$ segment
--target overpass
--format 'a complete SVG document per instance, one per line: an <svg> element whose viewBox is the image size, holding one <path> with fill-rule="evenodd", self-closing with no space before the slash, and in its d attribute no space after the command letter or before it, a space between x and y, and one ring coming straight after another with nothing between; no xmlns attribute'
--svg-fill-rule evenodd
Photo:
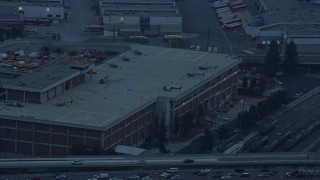
<svg viewBox="0 0 320 180"><path fill-rule="evenodd" d="M59 158L26 158L4 159L0 159L0 169L4 170L7 169L17 169L22 168L26 169L45 168L83 168L106 167L124 167L143 166L150 167L173 166L215 166L237 166L260 165L312 165L320 163L320 156L315 153L290 153L286 152L284 153L276 153L236 154L232 155L220 154L192 155L194 154L184 155L176 155L140 156L107 156L85 157ZM192 159L193 163L185 163L185 159Z"/></svg>

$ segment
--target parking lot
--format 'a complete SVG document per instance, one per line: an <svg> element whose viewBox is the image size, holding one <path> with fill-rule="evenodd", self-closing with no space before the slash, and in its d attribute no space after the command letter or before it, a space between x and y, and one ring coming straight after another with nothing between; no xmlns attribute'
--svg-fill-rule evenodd
<svg viewBox="0 0 320 180"><path fill-rule="evenodd" d="M229 31L222 30L222 26L219 21L214 12L210 7L210 3L206 0L200 0L196 1L188 0L177 2L181 14L183 18L183 25L182 29L185 34L186 40L189 45L200 46L200 51L207 51L207 47L218 47L218 52L223 53L232 53L237 52L243 49L253 48L255 44L244 39L242 30L240 29Z"/></svg>
<svg viewBox="0 0 320 180"><path fill-rule="evenodd" d="M103 32L97 33L89 33L84 31L85 26L95 24L99 24L99 17L94 15L94 12L91 6L91 0L70 0L70 9L66 9L67 15L67 19L63 20L62 24L54 24L50 26L26 26L26 28L36 28L37 33L41 34L52 33L59 33L61 38L61 42L69 42L71 43L76 42L80 42L88 38L93 37L103 37Z"/></svg>

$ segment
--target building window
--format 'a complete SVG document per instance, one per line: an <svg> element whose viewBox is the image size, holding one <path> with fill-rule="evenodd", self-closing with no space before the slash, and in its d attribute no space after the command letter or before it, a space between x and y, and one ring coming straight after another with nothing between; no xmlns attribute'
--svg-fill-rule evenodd
<svg viewBox="0 0 320 180"><path fill-rule="evenodd" d="M52 17L52 15L50 14L48 14L47 17Z"/></svg>
<svg viewBox="0 0 320 180"><path fill-rule="evenodd" d="M60 15L56 15L57 18L60 18L62 16Z"/></svg>

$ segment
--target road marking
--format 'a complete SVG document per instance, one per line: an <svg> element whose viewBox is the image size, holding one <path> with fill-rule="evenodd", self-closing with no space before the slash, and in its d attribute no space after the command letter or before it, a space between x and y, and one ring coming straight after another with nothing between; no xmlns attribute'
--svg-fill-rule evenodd
<svg viewBox="0 0 320 180"><path fill-rule="evenodd" d="M229 41L223 29L222 28L222 32L225 38L230 49L231 53L235 53L233 51L232 45Z"/></svg>
<svg viewBox="0 0 320 180"><path fill-rule="evenodd" d="M160 53L156 56L154 57L159 57L163 54L164 54L171 49L169 49L169 48L165 50Z"/></svg>

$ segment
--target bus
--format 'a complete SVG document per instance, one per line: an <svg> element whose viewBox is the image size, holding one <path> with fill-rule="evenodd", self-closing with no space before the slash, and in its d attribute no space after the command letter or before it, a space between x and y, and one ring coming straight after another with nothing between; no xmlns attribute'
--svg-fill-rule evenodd
<svg viewBox="0 0 320 180"><path fill-rule="evenodd" d="M235 144L229 148L225 151L224 152L223 154L234 154L242 150L243 146L241 142L236 144Z"/></svg>
<svg viewBox="0 0 320 180"><path fill-rule="evenodd" d="M240 18L236 18L232 17L228 19L223 19L222 22L224 24L231 24L237 22L241 22L241 19Z"/></svg>
<svg viewBox="0 0 320 180"><path fill-rule="evenodd" d="M181 35L164 35L163 37L163 41L167 42L171 40L179 41L183 41L184 39L185 38Z"/></svg>
<svg viewBox="0 0 320 180"><path fill-rule="evenodd" d="M225 16L236 15L230 11L226 12L219 14L221 13L217 14L218 18L221 18Z"/></svg>
<svg viewBox="0 0 320 180"><path fill-rule="evenodd" d="M247 8L247 5L245 4L240 4L242 5L232 6L231 8L233 12L236 11L243 10Z"/></svg>
<svg viewBox="0 0 320 180"><path fill-rule="evenodd" d="M25 25L43 25L48 26L52 24L52 20L48 19L25 19L24 22Z"/></svg>
<svg viewBox="0 0 320 180"><path fill-rule="evenodd" d="M236 22L234 23L228 24L224 24L224 27L227 29L232 29L242 26L242 23L240 22Z"/></svg>
<svg viewBox="0 0 320 180"><path fill-rule="evenodd" d="M126 40L128 42L132 42L143 43L147 43L149 40L150 39L146 36L128 36Z"/></svg>
<svg viewBox="0 0 320 180"><path fill-rule="evenodd" d="M244 4L242 0L238 0L236 1L231 1L228 3L230 7L234 6L238 6L239 5Z"/></svg>
<svg viewBox="0 0 320 180"><path fill-rule="evenodd" d="M220 18L219 17L220 22L222 22L228 20L236 19L236 15L232 14L233 15L227 15Z"/></svg>
<svg viewBox="0 0 320 180"><path fill-rule="evenodd" d="M89 25L85 27L85 32L100 32L104 30L104 26L98 25Z"/></svg>
<svg viewBox="0 0 320 180"><path fill-rule="evenodd" d="M227 4L221 4L217 5L214 5L214 9L219 9L220 8L227 7L229 5Z"/></svg>
<svg viewBox="0 0 320 180"><path fill-rule="evenodd" d="M228 7L223 7L225 8L220 8L215 10L216 14L217 14L229 11L232 10Z"/></svg>

